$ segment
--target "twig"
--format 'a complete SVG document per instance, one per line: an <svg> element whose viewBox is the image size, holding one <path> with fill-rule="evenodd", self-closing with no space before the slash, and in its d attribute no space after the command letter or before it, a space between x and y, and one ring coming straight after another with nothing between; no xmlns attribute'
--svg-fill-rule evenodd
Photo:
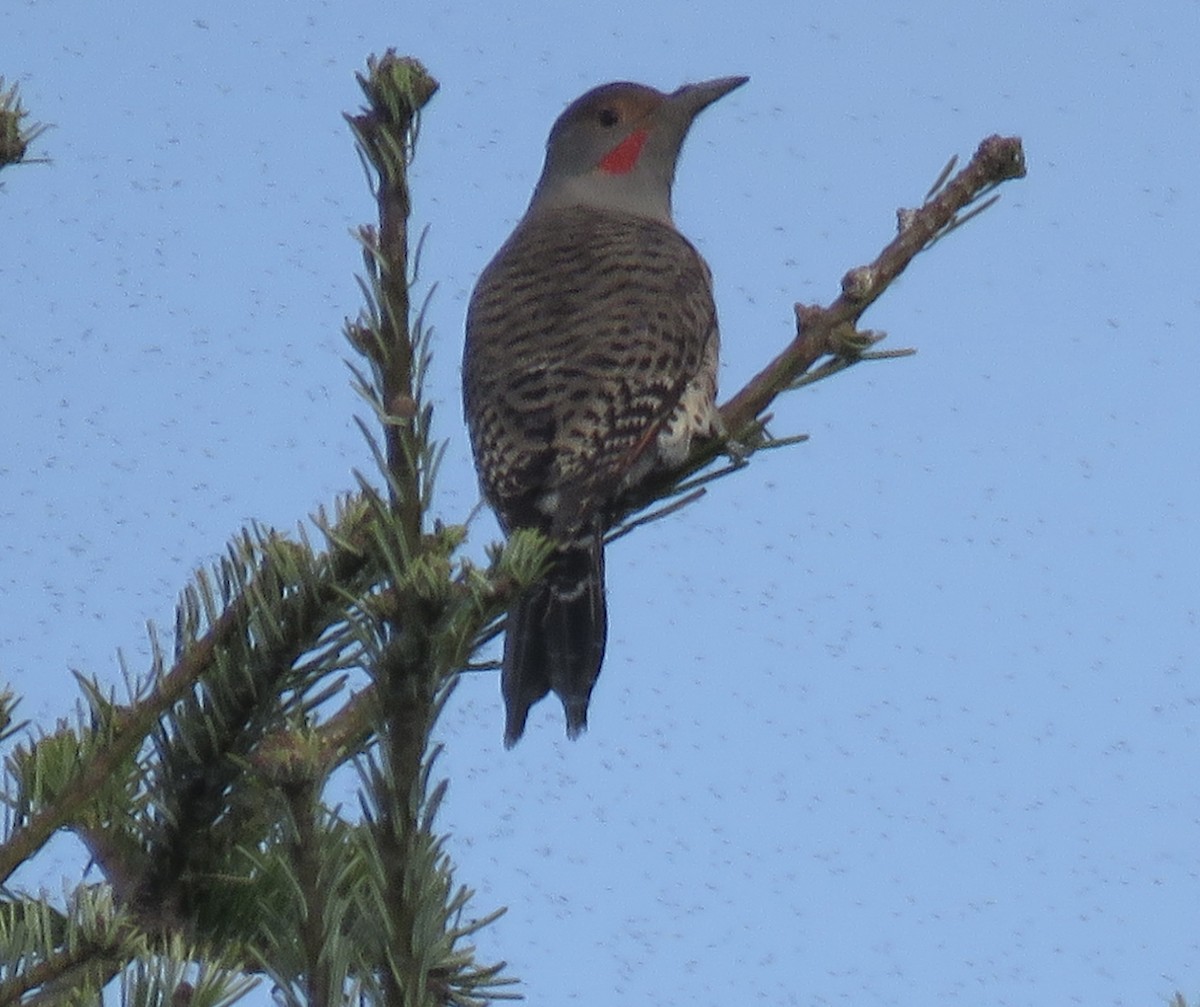
<svg viewBox="0 0 1200 1007"><path fill-rule="evenodd" d="M663 507L637 519L620 524L609 531L605 537L605 543L609 544L625 536L637 528L659 520L695 502L705 495L707 491L702 487L696 489L680 498ZM722 475L734 469L731 465Z"/></svg>

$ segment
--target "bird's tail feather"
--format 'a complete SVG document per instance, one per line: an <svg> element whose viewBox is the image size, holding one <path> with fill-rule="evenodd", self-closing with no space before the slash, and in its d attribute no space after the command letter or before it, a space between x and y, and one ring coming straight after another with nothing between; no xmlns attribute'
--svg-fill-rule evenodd
<svg viewBox="0 0 1200 1007"><path fill-rule="evenodd" d="M503 660L502 689L507 709L505 745L510 748L522 735L530 707L552 690L559 696L565 709L568 737L575 738L586 728L589 697L598 675L605 650L606 624L602 534L598 528L584 537L557 550L547 576L524 592L509 611Z"/></svg>

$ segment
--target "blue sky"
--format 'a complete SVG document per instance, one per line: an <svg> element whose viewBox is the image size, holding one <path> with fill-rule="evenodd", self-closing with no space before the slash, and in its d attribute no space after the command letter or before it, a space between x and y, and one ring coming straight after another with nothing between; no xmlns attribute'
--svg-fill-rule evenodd
<svg viewBox="0 0 1200 1007"><path fill-rule="evenodd" d="M52 130L38 143L53 165L5 172L0 200L0 522L0 674L26 696L23 713L47 725L73 704L72 668L115 679L117 649L142 668L147 618L169 627L176 591L248 519L287 527L352 485L351 467L368 468L338 328L358 304L353 227L373 210L340 113L359 104L353 73L388 45L422 58L443 84L424 121L414 179L417 223L430 227L422 273L437 337L430 389L447 450L438 513L460 521L478 500L457 398L462 319L474 278L525 208L551 121L579 92L608 79L634 79L668 89L688 80L747 73L752 81L702 115L684 152L675 199L678 222L712 264L724 337L723 389L734 390L788 340L793 301L830 301L845 270L869 260L892 235L895 208L917 204L945 161L995 131L1025 138L1030 177L1006 187L1000 204L920 258L864 320L918 356L862 368L777 403L775 433L811 433L809 444L764 456L692 508L620 542L609 553L610 650L585 739L568 745L552 703L537 707L521 745L503 753L496 677L464 680L440 726L452 788L442 823L480 910L510 906L481 949L509 961L533 1003L1032 1004L1155 1004L1177 989L1200 995L1200 573L1200 452L1196 430L1200 125L1195 66L1198 4L938 3L454 3L438 4L157 4L17 3L0 10L0 70ZM55 888L78 868L66 843L39 883ZM487 517L473 525L469 554L480 556L496 530Z"/></svg>

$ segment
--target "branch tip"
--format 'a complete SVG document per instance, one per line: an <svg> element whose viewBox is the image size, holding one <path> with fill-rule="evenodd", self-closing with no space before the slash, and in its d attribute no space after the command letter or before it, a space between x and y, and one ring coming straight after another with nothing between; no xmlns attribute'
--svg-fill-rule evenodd
<svg viewBox="0 0 1200 1007"><path fill-rule="evenodd" d="M351 118L357 122L374 117L386 116L391 125L406 128L437 91L440 85L415 58L398 56L395 50L389 48L382 57L370 56L367 61L367 74L357 73L356 77L371 106L369 111Z"/></svg>
<svg viewBox="0 0 1200 1007"><path fill-rule="evenodd" d="M981 142L973 159L986 166L987 173L995 183L1011 179L1023 178L1026 174L1026 163L1022 142L1019 137L1002 137L998 135L992 135Z"/></svg>

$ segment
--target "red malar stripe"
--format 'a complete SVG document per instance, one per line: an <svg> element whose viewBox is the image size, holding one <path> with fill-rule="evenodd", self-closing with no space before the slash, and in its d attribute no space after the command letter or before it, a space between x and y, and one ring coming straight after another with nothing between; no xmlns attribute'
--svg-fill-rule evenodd
<svg viewBox="0 0 1200 1007"><path fill-rule="evenodd" d="M648 138L648 130L635 130L601 159L599 166L604 172L612 174L625 174L632 170L635 166L645 143Z"/></svg>

